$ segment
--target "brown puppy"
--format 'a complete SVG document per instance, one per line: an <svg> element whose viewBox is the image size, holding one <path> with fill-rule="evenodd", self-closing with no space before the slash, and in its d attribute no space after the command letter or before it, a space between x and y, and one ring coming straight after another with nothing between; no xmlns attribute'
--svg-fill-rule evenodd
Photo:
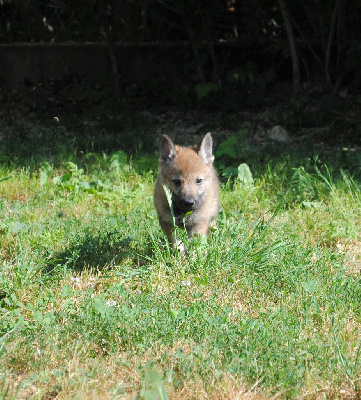
<svg viewBox="0 0 361 400"><path fill-rule="evenodd" d="M170 243L184 253L184 245L174 237L175 225L186 230L189 236L196 234L207 234L210 226L214 225L219 209L219 184L216 172L213 166L214 157L212 153L212 136L207 132L197 150L187 147L176 146L169 137L164 134L161 138L159 146L160 150L160 169L154 193L154 202L158 216L160 225L166 234Z"/></svg>

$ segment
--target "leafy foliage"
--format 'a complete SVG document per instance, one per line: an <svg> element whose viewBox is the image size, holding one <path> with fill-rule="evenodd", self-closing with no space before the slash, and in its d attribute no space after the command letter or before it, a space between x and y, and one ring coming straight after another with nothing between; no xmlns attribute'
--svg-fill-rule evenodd
<svg viewBox="0 0 361 400"><path fill-rule="evenodd" d="M236 162L242 162L251 157L253 160L261 155L258 148L247 143L248 129L244 130L240 131L235 135L228 136L227 139L220 143L216 151L216 158L219 168L222 172L223 176L228 177L232 175L240 177L241 181L245 180L250 183L254 180L251 176L251 172L247 170L246 164L242 163L238 168L234 166Z"/></svg>
<svg viewBox="0 0 361 400"><path fill-rule="evenodd" d="M360 86L360 80L358 76L360 33L357 27L361 11L361 7L358 1L342 2L302 2L295 0L287 2L289 18L281 12L280 3L263 0L241 2L237 0L233 1L213 0L208 2L185 0L150 1L78 0L75 5L65 1L47 1L39 0L28 2L5 1L0 3L0 40L5 43L22 42L88 42L107 41L111 52L115 42L174 42L187 40L190 44L184 63L188 84L194 87L199 98L223 88L225 97L236 81L238 89L233 91L238 100L227 99L228 102L245 101L253 106L259 104L269 83L291 77L290 37L285 27L289 21L292 26L297 45L294 50L299 60L302 81L322 92L325 88L334 95L346 87L356 92ZM217 41L232 43L229 47L214 49ZM116 70L116 58L113 53L112 68Z"/></svg>

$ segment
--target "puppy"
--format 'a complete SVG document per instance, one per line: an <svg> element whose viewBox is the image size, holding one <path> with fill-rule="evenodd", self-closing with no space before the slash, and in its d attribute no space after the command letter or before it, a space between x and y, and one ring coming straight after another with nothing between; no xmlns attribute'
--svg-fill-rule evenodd
<svg viewBox="0 0 361 400"><path fill-rule="evenodd" d="M161 137L159 146L160 152L160 168L154 192L154 202L160 225L172 246L184 253L184 247L181 242L177 243L174 233L176 226L187 231L188 236L207 234L210 227L214 224L219 211L219 183L215 169L213 165L214 157L212 153L212 139L211 134L207 132L198 149L176 146L166 134Z"/></svg>

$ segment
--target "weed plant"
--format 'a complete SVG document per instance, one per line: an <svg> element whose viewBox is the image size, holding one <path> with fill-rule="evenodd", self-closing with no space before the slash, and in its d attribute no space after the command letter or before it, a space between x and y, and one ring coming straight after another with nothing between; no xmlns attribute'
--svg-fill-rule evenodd
<svg viewBox="0 0 361 400"><path fill-rule="evenodd" d="M131 159L121 151L113 153L79 152L74 146L57 155L19 160L2 152L0 171L0 237L1 245L0 306L0 398L114 399L118 398L161 399L302 398L356 398L361 395L361 349L360 220L361 192L356 178L345 172L335 173L335 167L323 165L299 154L297 160L286 156L270 158L265 166L240 167L238 177L223 179L221 195L222 207L217 226L209 237L189 240L180 232L189 254L187 258L170 249L158 224L152 198L156 163L155 157Z"/></svg>

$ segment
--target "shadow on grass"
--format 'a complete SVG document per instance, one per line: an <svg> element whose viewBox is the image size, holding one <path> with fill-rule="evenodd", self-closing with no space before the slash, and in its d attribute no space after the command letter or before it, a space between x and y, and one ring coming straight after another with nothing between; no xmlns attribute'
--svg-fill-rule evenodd
<svg viewBox="0 0 361 400"><path fill-rule="evenodd" d="M109 232L98 236L92 236L88 233L82 238L78 238L73 244L60 253L54 254L45 267L46 272L51 272L59 267L64 268L71 269L75 271L92 270L92 269L103 270L112 265L119 264L133 253L130 248L134 239L130 237L125 237L121 239L114 237L116 233Z"/></svg>
<svg viewBox="0 0 361 400"><path fill-rule="evenodd" d="M111 115L94 114L92 119L85 117L79 118L75 115L70 114L59 121L50 116L41 118L31 122L24 120L12 120L2 121L4 125L0 137L0 161L5 165L20 167L26 166L36 170L46 161L56 166L67 160L78 160L82 158L83 153L94 152L104 152L109 154L115 151L122 150L128 154L137 154L138 152L153 151L155 147L153 119L138 113L123 113L116 118Z"/></svg>

